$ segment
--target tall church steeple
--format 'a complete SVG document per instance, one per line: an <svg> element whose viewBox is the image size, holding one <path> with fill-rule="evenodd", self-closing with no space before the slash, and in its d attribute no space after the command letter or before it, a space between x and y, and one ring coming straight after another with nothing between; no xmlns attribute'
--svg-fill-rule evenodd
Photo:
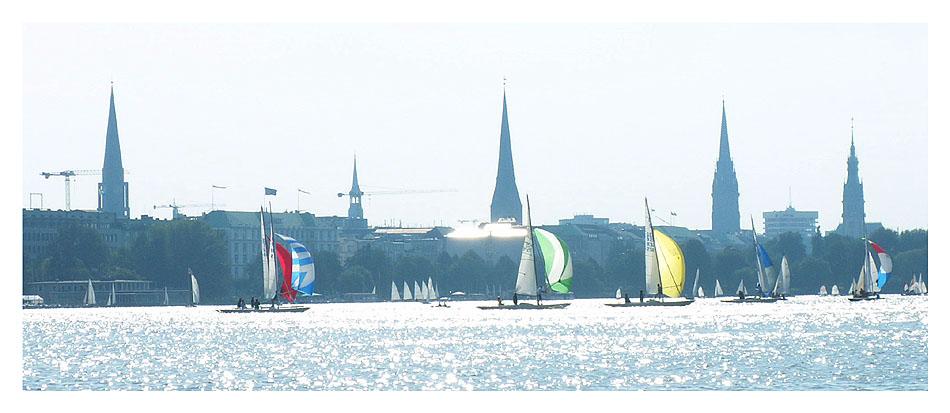
<svg viewBox="0 0 950 413"><path fill-rule="evenodd" d="M122 164L116 114L114 102L114 90L110 85L110 105L108 119L104 162L102 170L102 181L99 185L98 210L115 213L118 218L130 218L129 204L128 183L124 181L124 170Z"/></svg>
<svg viewBox="0 0 950 413"><path fill-rule="evenodd" d="M842 222L839 226L836 232L855 238L859 238L864 236L865 214L863 192L863 185L858 175L858 161L855 151L853 127L853 120L852 118L850 154L847 161L847 179L844 185L843 192L843 207Z"/></svg>
<svg viewBox="0 0 950 413"><path fill-rule="evenodd" d="M358 182L356 162L356 158L354 154L353 170L352 185L349 194L350 203L348 211L348 217L355 219L363 219L363 210L361 204L361 198L364 193L360 190Z"/></svg>
<svg viewBox="0 0 950 413"><path fill-rule="evenodd" d="M505 219L509 220L513 219L516 224L522 224L522 205L515 181L508 120L506 93L503 88L503 106L498 164L495 187L491 205L491 221L495 222Z"/></svg>
<svg viewBox="0 0 950 413"><path fill-rule="evenodd" d="M734 233L739 231L739 226L738 185L733 162L730 155L725 108L723 99L719 156L717 161L712 188L712 231L720 233Z"/></svg>

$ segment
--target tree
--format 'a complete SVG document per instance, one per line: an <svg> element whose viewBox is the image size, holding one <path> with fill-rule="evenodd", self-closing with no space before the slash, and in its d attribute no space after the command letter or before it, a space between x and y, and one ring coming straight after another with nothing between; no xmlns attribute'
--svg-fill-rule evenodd
<svg viewBox="0 0 950 413"><path fill-rule="evenodd" d="M712 268L711 264L711 259L704 245L699 240L691 239L684 244L683 251L685 263L686 277L686 286L683 291L691 296L692 280L695 276L697 268L708 275L702 279L701 282L706 280L711 273ZM709 287L715 286L714 283Z"/></svg>
<svg viewBox="0 0 950 413"><path fill-rule="evenodd" d="M612 286L607 284L603 270L597 262L589 257L585 260L578 260L573 263L574 267L575 280L572 285L572 289L578 297L593 297L602 296L605 292L610 290Z"/></svg>
<svg viewBox="0 0 950 413"><path fill-rule="evenodd" d="M137 273L161 286L172 288L190 290L191 282L187 272L191 269L199 283L203 300L231 301L233 291L226 246L222 237L208 225L200 221L182 220L154 223L136 241L132 248L132 263Z"/></svg>
<svg viewBox="0 0 950 413"><path fill-rule="evenodd" d="M346 268L357 266L361 266L370 273L370 279L373 285L389 284L391 280L392 267L392 263L387 255L382 251L368 246L364 246L358 250L354 255L347 260L344 266Z"/></svg>
<svg viewBox="0 0 950 413"><path fill-rule="evenodd" d="M913 230L906 230L901 232L900 237L901 250L906 251L923 248L927 248L928 244L928 231L924 229L915 229Z"/></svg>
<svg viewBox="0 0 950 413"><path fill-rule="evenodd" d="M485 282L490 269L489 265L476 253L472 250L470 250L454 261L451 271L452 277L447 280L446 284L450 291L462 291L470 293L476 293L484 290Z"/></svg>
<svg viewBox="0 0 950 413"><path fill-rule="evenodd" d="M752 267L748 265L744 254L731 246L722 250L713 257L713 267L715 275L720 281L723 287L724 291L728 289L727 285L737 285L740 278L735 273L740 269L747 266L751 272Z"/></svg>
<svg viewBox="0 0 950 413"><path fill-rule="evenodd" d="M50 260L44 269L43 278L49 280L81 280L91 278L102 278L109 264L110 256L107 246L98 232L91 228L72 223L60 228L48 250Z"/></svg>
<svg viewBox="0 0 950 413"><path fill-rule="evenodd" d="M786 232L781 234L777 237L768 241L764 246L776 266L780 265L782 256L786 257L789 263L796 262L805 257L806 253L804 241L800 233L792 232Z"/></svg>
<svg viewBox="0 0 950 413"><path fill-rule="evenodd" d="M900 244L900 237L897 232L883 227L874 231L867 237L886 251L891 254L896 254L904 249Z"/></svg>
<svg viewBox="0 0 950 413"><path fill-rule="evenodd" d="M604 271L606 286L613 290L614 286L621 288L626 291L644 290L645 280L644 274L645 270L644 252L642 248L635 248L618 246L610 251Z"/></svg>
<svg viewBox="0 0 950 413"><path fill-rule="evenodd" d="M341 275L341 291L348 293L362 293L369 292L374 284L373 274L367 269L359 265L348 265L343 271Z"/></svg>
<svg viewBox="0 0 950 413"><path fill-rule="evenodd" d="M342 279L343 267L338 254L331 251L317 251L314 256L315 286L315 292L326 294L342 292Z"/></svg>

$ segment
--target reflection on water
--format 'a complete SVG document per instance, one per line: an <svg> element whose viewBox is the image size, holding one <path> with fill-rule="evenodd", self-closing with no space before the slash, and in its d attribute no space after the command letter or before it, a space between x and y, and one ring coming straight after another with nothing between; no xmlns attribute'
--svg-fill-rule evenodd
<svg viewBox="0 0 950 413"><path fill-rule="evenodd" d="M220 314L212 307L114 308L92 309L40 309L23 311L23 389L236 390L370 389L387 390L593 390L682 389L705 390L928 390L928 323L927 298L890 296L874 302L851 303L843 297L804 296L773 304L733 304L705 298L685 307L608 308L602 304L615 300L574 300L572 305L562 310L489 311L476 309L477 302L452 303L449 309L414 303L315 304L308 312L272 314Z"/></svg>

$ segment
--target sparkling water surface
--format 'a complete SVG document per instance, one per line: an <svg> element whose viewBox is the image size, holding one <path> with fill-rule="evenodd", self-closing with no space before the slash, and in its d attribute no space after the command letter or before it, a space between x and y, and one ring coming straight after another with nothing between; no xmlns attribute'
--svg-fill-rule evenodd
<svg viewBox="0 0 950 413"><path fill-rule="evenodd" d="M495 302L452 302L449 309L421 303L366 303L314 304L304 313L222 314L212 306L187 307L39 309L23 310L23 390L41 390L616 390L928 390L928 320L927 297L884 296L883 300L851 303L844 297L791 296L786 302L733 304L705 298L685 307L610 308L611 299L578 299L565 309L531 310L480 310L475 307Z"/></svg>

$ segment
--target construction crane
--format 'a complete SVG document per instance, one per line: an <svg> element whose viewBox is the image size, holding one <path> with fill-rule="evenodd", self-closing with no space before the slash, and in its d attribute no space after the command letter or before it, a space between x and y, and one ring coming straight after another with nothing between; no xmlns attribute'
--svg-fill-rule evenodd
<svg viewBox="0 0 950 413"><path fill-rule="evenodd" d="M70 178L74 176L89 175L101 175L101 170L64 170L66 171L52 172L41 172L40 175L44 176L44 178L48 179L52 176L61 176L65 178L65 200L66 210L71 210L70 201Z"/></svg>
<svg viewBox="0 0 950 413"><path fill-rule="evenodd" d="M434 193L457 192L457 190L453 189L444 189L442 190L402 190L384 191L366 192L362 192L361 195L366 196L385 195L408 194ZM343 192L337 194L338 197L346 196L350 193L341 193Z"/></svg>
<svg viewBox="0 0 950 413"><path fill-rule="evenodd" d="M164 208L172 208L172 219L178 219L187 218L187 216L179 213L179 208L204 207L211 207L213 204L178 204L173 200L172 204L164 205L157 205L153 206L153 209ZM219 206L223 206L220 203Z"/></svg>

